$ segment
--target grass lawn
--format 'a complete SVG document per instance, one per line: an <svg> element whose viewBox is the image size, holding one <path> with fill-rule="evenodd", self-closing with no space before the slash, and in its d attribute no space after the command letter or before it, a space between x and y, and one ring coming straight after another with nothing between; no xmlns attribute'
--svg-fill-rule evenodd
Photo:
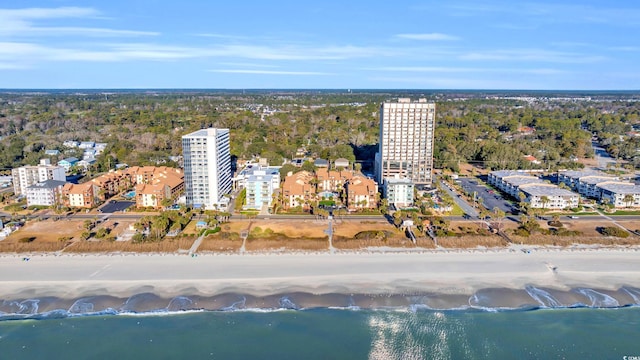
<svg viewBox="0 0 640 360"><path fill-rule="evenodd" d="M617 215L640 215L640 210L620 210L613 213L606 213L606 215L616 216Z"/></svg>

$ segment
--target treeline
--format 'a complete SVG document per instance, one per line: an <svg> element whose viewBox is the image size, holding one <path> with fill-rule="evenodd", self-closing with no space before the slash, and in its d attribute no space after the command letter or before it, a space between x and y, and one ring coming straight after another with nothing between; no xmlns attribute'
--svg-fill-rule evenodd
<svg viewBox="0 0 640 360"><path fill-rule="evenodd" d="M81 154L65 149L61 144L66 140L86 140L109 143L108 148L98 159L95 171L106 171L120 162L136 165L168 164L168 156L181 154L181 135L206 127L222 127L231 129L231 154L242 160L261 155L272 164L281 164L283 160L293 158L301 147L314 156L332 159L343 157L349 160L372 162L378 140L378 111L380 102L402 97L424 97L437 102L437 126L435 136L435 167L457 170L461 163L471 163L494 169L578 167L573 159L593 156L591 138L594 133L612 155L635 162L640 139L627 135L639 121L640 108L637 101L548 101L528 102L515 99L486 99L475 93L467 94L457 92L425 94L405 92L397 93L384 92L354 93L321 91L287 92L186 92L166 92L63 94L0 94L0 167L5 168L37 163L47 149L59 149L62 153L52 161ZM539 165L525 160L524 155L532 155L540 161ZM535 132L522 131L526 127L534 128Z"/></svg>

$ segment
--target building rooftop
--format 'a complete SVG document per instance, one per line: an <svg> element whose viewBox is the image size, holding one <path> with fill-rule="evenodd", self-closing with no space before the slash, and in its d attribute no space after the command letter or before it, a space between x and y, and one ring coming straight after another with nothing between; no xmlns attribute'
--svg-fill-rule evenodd
<svg viewBox="0 0 640 360"><path fill-rule="evenodd" d="M528 184L537 184L544 183L544 181L536 177L526 175L522 174L524 175L513 175L502 179L507 183L513 186L517 187Z"/></svg>
<svg viewBox="0 0 640 360"><path fill-rule="evenodd" d="M51 180L52 179L38 183L34 184L28 187L28 189L53 189L63 186L67 183L63 181Z"/></svg>
<svg viewBox="0 0 640 360"><path fill-rule="evenodd" d="M327 160L318 158L314 162L314 166L319 167L328 167L329 163Z"/></svg>
<svg viewBox="0 0 640 360"><path fill-rule="evenodd" d="M413 183L410 179L404 178L385 178L384 181L385 182L390 185L399 185L403 184L408 185L413 185Z"/></svg>
<svg viewBox="0 0 640 360"><path fill-rule="evenodd" d="M202 129L183 136L184 137L199 137L216 136L218 131L224 131L228 132L229 130L225 128L208 128L206 129Z"/></svg>
<svg viewBox="0 0 640 360"><path fill-rule="evenodd" d="M620 182L607 182L609 183L598 184L597 186L602 189L613 193L622 194L640 194L640 186L636 185L632 183Z"/></svg>
<svg viewBox="0 0 640 360"><path fill-rule="evenodd" d="M489 174L498 178L503 178L505 177L517 175L522 176L530 176L526 172L519 170L496 170L498 171L493 171Z"/></svg>
<svg viewBox="0 0 640 360"><path fill-rule="evenodd" d="M571 196L579 196L579 195L571 191L564 189L552 184L532 184L520 186L520 190L524 193L533 196L562 196L566 197Z"/></svg>
<svg viewBox="0 0 640 360"><path fill-rule="evenodd" d="M577 179L587 176L607 176L603 173L598 171L590 170L579 171L573 170L568 170L570 171L565 171L559 172L559 175L561 175L572 178Z"/></svg>
<svg viewBox="0 0 640 360"><path fill-rule="evenodd" d="M593 185L596 184L604 182L615 181L619 179L616 177L606 176L590 175L588 176L584 176L579 178L580 182Z"/></svg>

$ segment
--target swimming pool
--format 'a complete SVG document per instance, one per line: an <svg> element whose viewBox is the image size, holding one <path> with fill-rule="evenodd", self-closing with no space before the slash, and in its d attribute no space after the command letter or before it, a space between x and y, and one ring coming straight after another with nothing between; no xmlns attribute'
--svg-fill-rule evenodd
<svg viewBox="0 0 640 360"><path fill-rule="evenodd" d="M135 197L136 193L135 191L131 191L127 192L127 193L122 196L124 197L130 199Z"/></svg>

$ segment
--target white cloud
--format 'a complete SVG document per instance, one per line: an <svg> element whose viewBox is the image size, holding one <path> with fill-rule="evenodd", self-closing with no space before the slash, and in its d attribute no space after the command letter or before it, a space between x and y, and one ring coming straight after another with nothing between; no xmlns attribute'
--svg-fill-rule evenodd
<svg viewBox="0 0 640 360"><path fill-rule="evenodd" d="M526 74L549 75L553 75L567 73L567 71L563 70L547 68L526 68L522 69L514 68L481 68L459 67L430 67L400 66L394 67L382 67L367 69L366 70L389 72L405 72L428 73L511 73L509 74L517 73Z"/></svg>
<svg viewBox="0 0 640 360"><path fill-rule="evenodd" d="M67 26L59 27L51 26L45 27L37 26L37 21L47 19L70 19L74 18L91 19L96 19L100 13L96 10L91 8L71 7L62 7L58 8L36 8L14 9L0 9L0 36L13 37L72 36L94 37L119 37L142 36L149 36L160 35L156 32L115 29L102 28L96 27L79 27Z"/></svg>
<svg viewBox="0 0 640 360"><path fill-rule="evenodd" d="M509 15L516 20L531 20L549 23L576 23L607 24L615 26L640 26L640 10L636 7L625 8L612 6L608 3L602 6L587 5L582 3L570 4L564 4L549 2L529 2L495 1L493 3L461 2L445 5L450 11L450 15L455 16L473 17L484 16L492 14Z"/></svg>
<svg viewBox="0 0 640 360"><path fill-rule="evenodd" d="M97 16L99 14L97 10L91 8L77 7L60 7L58 8L35 8L13 9L0 9L0 19L41 19L64 18L80 18Z"/></svg>
<svg viewBox="0 0 640 360"><path fill-rule="evenodd" d="M462 54L458 58L462 60L473 61L500 61L529 62L533 61L538 62L561 63L591 63L603 61L607 57L592 55L586 55L578 53L564 52L541 49L510 49L506 50L495 50L481 51Z"/></svg>
<svg viewBox="0 0 640 360"><path fill-rule="evenodd" d="M157 32L112 29L104 28L71 27L33 27L26 30L29 34L41 36L55 36L76 35L102 37L120 37L143 36L156 36L161 34Z"/></svg>
<svg viewBox="0 0 640 360"><path fill-rule="evenodd" d="M638 46L617 46L616 47L612 47L609 49L615 51L628 52L636 52L640 51L640 47Z"/></svg>
<svg viewBox="0 0 640 360"><path fill-rule="evenodd" d="M313 75L330 75L332 74L322 72L304 71L290 71L268 70L244 69L212 69L207 72L223 73L246 74L253 74L276 75L306 75L304 76Z"/></svg>
<svg viewBox="0 0 640 360"><path fill-rule="evenodd" d="M417 34L397 34L396 37L406 39L414 40L435 41L451 41L460 40L460 38L455 36L446 34L438 33L421 33Z"/></svg>

